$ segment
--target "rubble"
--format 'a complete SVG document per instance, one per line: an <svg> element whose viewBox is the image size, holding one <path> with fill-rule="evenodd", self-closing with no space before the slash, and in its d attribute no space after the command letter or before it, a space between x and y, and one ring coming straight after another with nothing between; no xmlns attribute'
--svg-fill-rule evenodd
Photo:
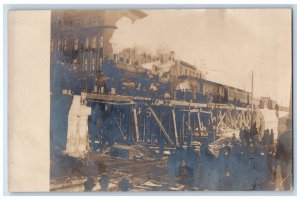
<svg viewBox="0 0 300 200"><path fill-rule="evenodd" d="M161 187L162 185L154 183L151 181L147 181L147 182L142 185L154 187Z"/></svg>
<svg viewBox="0 0 300 200"><path fill-rule="evenodd" d="M239 134L237 130L226 128L228 129L221 129L219 133L220 137L216 140L210 144L209 143L209 148L212 153L216 156L220 155L219 154L220 149L224 148L226 146L232 147L231 141L232 143L232 137L235 136L237 142L240 142Z"/></svg>
<svg viewBox="0 0 300 200"><path fill-rule="evenodd" d="M133 157L133 159L138 160L150 160L148 161L154 160L158 160L159 158L158 154L153 150L146 146L142 144L136 144L138 145L134 145L136 153L136 156Z"/></svg>
<svg viewBox="0 0 300 200"><path fill-rule="evenodd" d="M87 178L85 177L72 177L74 178L68 177L63 177L63 178L56 180L51 180L50 185L51 192L52 191L58 191L71 186L78 185L83 185Z"/></svg>
<svg viewBox="0 0 300 200"><path fill-rule="evenodd" d="M177 184L174 186L172 186L168 188L169 190L174 191L183 191L185 188L186 187L182 184Z"/></svg>
<svg viewBox="0 0 300 200"><path fill-rule="evenodd" d="M104 156L102 155L109 155L110 149L110 147L106 147L104 148L100 150L99 149L100 155Z"/></svg>
<svg viewBox="0 0 300 200"><path fill-rule="evenodd" d="M110 155L114 157L116 157L128 159L132 159L137 156L138 152L137 151L136 146L131 146L118 144L114 144L110 149Z"/></svg>

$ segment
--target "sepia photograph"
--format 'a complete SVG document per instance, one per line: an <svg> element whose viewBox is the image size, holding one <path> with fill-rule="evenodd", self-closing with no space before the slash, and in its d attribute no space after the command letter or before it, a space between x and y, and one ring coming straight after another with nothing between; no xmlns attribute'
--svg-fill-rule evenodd
<svg viewBox="0 0 300 200"><path fill-rule="evenodd" d="M287 8L239 9L156 9L134 10L51 10L50 78L50 192L114 192L119 191L140 192L165 191L293 191L293 161L292 42L292 10Z"/></svg>

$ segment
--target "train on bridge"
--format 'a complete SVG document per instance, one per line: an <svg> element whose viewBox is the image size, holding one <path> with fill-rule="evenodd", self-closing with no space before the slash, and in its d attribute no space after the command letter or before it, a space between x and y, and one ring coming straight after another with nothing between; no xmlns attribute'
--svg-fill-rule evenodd
<svg viewBox="0 0 300 200"><path fill-rule="evenodd" d="M157 99L182 101L198 103L209 103L228 104L239 107L243 107L245 108L250 106L251 93L247 91L236 88L208 80L201 77L197 77L187 74L176 76L171 73L172 69L161 75L154 72L154 70L144 68L140 66L136 66L124 63L120 61L111 59L106 59L102 68L102 71L98 77L89 77L96 79L89 81L95 83L92 89L91 87L89 92L100 93L117 95L136 96L150 98L154 101ZM175 64L169 68L175 68Z"/></svg>
<svg viewBox="0 0 300 200"><path fill-rule="evenodd" d="M117 11L112 13L108 12L93 12L94 18L78 10L75 14L65 11L55 11L52 16L51 49L51 146L56 147L51 149L51 154L54 155L66 149L68 153L74 150L68 148L68 143L81 144L84 139L88 144L83 149L96 149L117 143L133 144L142 141L149 144L167 143L171 146L178 146L186 144L190 137L194 139L204 133L214 133L226 126L230 128L237 129L251 124L251 93L243 90L219 83L214 80L208 80L203 73L196 66L179 59L175 59L175 52L161 52L154 55L138 52L134 49L125 49L120 52L114 52L110 40L116 27L116 22L125 15L135 20L145 17L147 15L140 11ZM68 24L62 27L61 24Z"/></svg>

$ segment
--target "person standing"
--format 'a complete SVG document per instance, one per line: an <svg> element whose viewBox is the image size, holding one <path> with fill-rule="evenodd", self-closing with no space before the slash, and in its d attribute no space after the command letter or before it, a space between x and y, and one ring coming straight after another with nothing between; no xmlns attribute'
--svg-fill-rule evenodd
<svg viewBox="0 0 300 200"><path fill-rule="evenodd" d="M88 177L86 181L84 183L84 191L87 192L91 192L93 189L95 185L95 182L93 178L92 177Z"/></svg>
<svg viewBox="0 0 300 200"><path fill-rule="evenodd" d="M100 188L101 186L100 191L107 191L109 184L109 180L107 176L106 175L102 176L99 180L100 186Z"/></svg>
<svg viewBox="0 0 300 200"><path fill-rule="evenodd" d="M278 124L278 133L279 135L276 147L276 153L275 155L276 165L280 167L284 190L291 190L292 188L292 122L290 118L284 117L286 118L280 118Z"/></svg>

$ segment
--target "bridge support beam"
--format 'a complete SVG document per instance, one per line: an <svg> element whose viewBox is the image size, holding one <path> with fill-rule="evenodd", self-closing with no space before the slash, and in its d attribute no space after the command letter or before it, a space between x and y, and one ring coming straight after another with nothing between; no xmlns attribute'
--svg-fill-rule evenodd
<svg viewBox="0 0 300 200"><path fill-rule="evenodd" d="M179 145L178 138L177 127L176 118L175 111L173 108L172 110L173 124L174 128L175 140L177 148Z"/></svg>
<svg viewBox="0 0 300 200"><path fill-rule="evenodd" d="M134 127L134 132L135 136L134 138L135 142L138 142L139 140L139 135L138 124L137 115L137 111L135 106L134 105L132 110L133 110Z"/></svg>

